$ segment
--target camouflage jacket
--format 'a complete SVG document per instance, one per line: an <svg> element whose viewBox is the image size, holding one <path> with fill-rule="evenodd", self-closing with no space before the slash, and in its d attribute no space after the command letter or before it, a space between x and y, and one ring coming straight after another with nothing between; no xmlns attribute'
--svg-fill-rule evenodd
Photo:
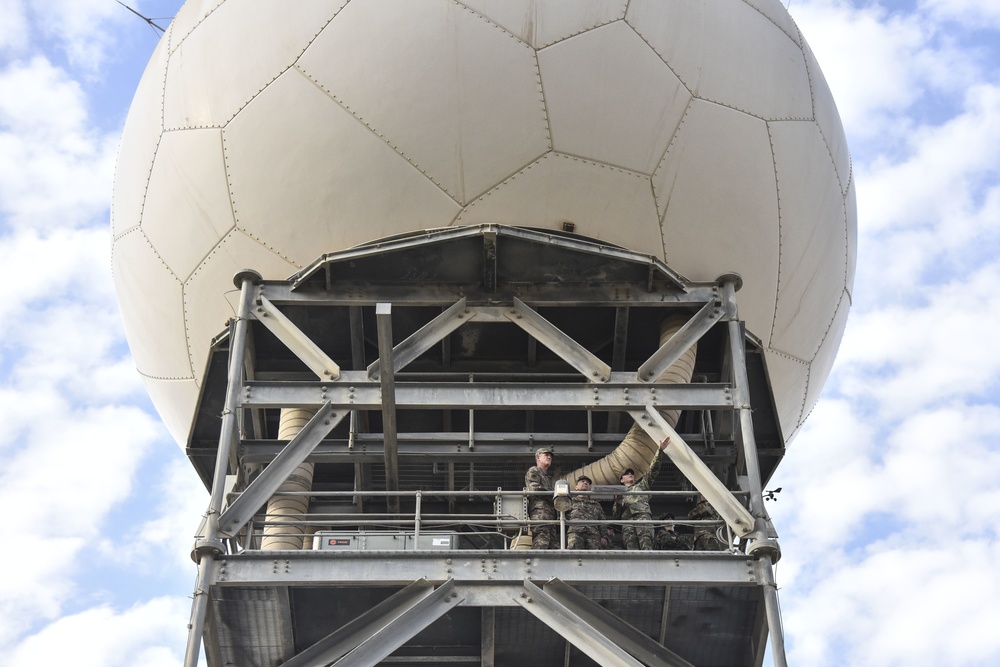
<svg viewBox="0 0 1000 667"><path fill-rule="evenodd" d="M530 491L543 491L551 493L554 487L552 479L547 472L537 466L533 466L525 473L525 490ZM529 497L528 502L529 511L541 506L551 506L552 502L551 495L547 496L535 496Z"/></svg>
<svg viewBox="0 0 1000 667"><path fill-rule="evenodd" d="M572 494L572 507L567 513L567 520L606 521L606 517L603 509L599 502L586 495ZM599 536L607 536L607 527L604 523L600 525L592 525L568 526L568 532L587 532L596 531Z"/></svg>
<svg viewBox="0 0 1000 667"><path fill-rule="evenodd" d="M721 517L707 500L702 500L694 506L687 516L687 518L697 520L719 520ZM695 534L703 532L715 533L717 527L713 526L695 526Z"/></svg>
<svg viewBox="0 0 1000 667"><path fill-rule="evenodd" d="M620 505L616 503L614 507L614 516L619 516L623 519L651 519L651 513L649 501L649 496L640 492L649 490L659 471L662 461L662 451L658 449L646 474L628 488Z"/></svg>

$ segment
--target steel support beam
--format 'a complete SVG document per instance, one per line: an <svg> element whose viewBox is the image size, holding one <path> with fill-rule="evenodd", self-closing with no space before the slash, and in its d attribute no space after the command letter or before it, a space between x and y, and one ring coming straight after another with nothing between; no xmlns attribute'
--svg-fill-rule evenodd
<svg viewBox="0 0 1000 667"><path fill-rule="evenodd" d="M218 560L219 571L213 575L212 582L217 586L320 585L355 584L359 582L377 582L381 585L405 585L420 577L433 581L452 579L467 584L479 583L489 586L505 582L518 582L528 578L540 580L559 578L573 585L586 583L651 586L650 573L656 571L656 583L663 585L674 584L751 586L758 584L752 557L724 552L678 552L667 555L662 552L599 551L585 558L579 552L553 550L545 554L514 550L484 551L464 549L452 552L384 551L352 552L322 551L248 551Z"/></svg>
<svg viewBox="0 0 1000 667"><path fill-rule="evenodd" d="M592 447L583 434L575 433L541 434L531 431L503 433L476 432L474 450L468 447L468 433L402 433L397 436L397 454L402 457L411 456L436 462L477 461L496 459L508 460L517 455L532 456L534 451L534 442L541 440L558 445L560 456L607 455L620 444L622 436L618 434L595 434ZM384 456L381 435L376 433L350 439L326 439L308 456L306 461L372 463ZM284 442L271 440L246 440L240 446L241 460L245 463L268 463L284 448ZM706 464L713 461L730 462L734 460L733 446L728 443L715 443L715 454L708 454L706 447L697 434L686 437L687 443Z"/></svg>
<svg viewBox="0 0 1000 667"><path fill-rule="evenodd" d="M693 286L688 293L680 293L659 291L648 292L645 279L642 283L624 282L592 286L553 284L532 285L530 298L523 295L520 286L499 285L496 292L489 293L474 286L451 284L352 284L340 291L335 284L332 290L321 292L304 290L296 291L284 284L268 283L264 285L264 293L273 304L280 307L292 304L311 307L354 306L373 306L379 302L405 303L409 306L426 306L447 307L464 297L470 306L482 306L499 303L508 304L520 296L532 307L617 307L669 309L698 307L715 298L717 286L713 283Z"/></svg>
<svg viewBox="0 0 1000 667"><path fill-rule="evenodd" d="M393 371L397 373L415 359L435 345L470 319L466 307L466 299L459 300L392 349L392 363ZM368 366L367 371L370 378L379 379L381 360L377 360Z"/></svg>
<svg viewBox="0 0 1000 667"><path fill-rule="evenodd" d="M348 262L399 251L416 250L424 246L479 236L484 238L484 258L488 259L489 251L485 247L490 243L495 244L497 238L516 238L566 250L649 267L649 272L657 274L675 289L684 291L687 286L680 276L667 266L662 260L630 250L605 245L598 242L555 235L539 231L492 223L486 223L475 226L458 227L428 232L413 237L390 240L327 254L300 272L299 279L292 285L298 287L313 274L329 265Z"/></svg>
<svg viewBox="0 0 1000 667"><path fill-rule="evenodd" d="M286 316L265 297L261 295L257 297L257 305L255 309L256 318L308 367L322 380L337 380L340 375L340 367L317 345Z"/></svg>
<svg viewBox="0 0 1000 667"><path fill-rule="evenodd" d="M764 590L764 601L773 659L775 667L786 667L787 663L776 584L774 579L773 566L780 556L780 549L776 541L768 537L769 520L763 503L762 486L756 443L753 428L748 376L746 371L745 338L742 325L739 321L735 293L738 288L738 275L723 281L724 294L729 315L729 349L732 366L734 393L740 426L736 439L738 444L742 444L743 457L750 494L749 502L757 524L746 550L757 557L756 565L757 575Z"/></svg>
<svg viewBox="0 0 1000 667"><path fill-rule="evenodd" d="M787 660L785 652L783 629L780 613L776 583L774 578L773 565L769 558L760 558L755 561L756 574L763 589L765 611L772 652L773 667L787 667Z"/></svg>
<svg viewBox="0 0 1000 667"><path fill-rule="evenodd" d="M374 607L283 663L280 667L323 667L341 658L362 643L376 632L392 624L408 610L434 592L434 586L424 578L411 583Z"/></svg>
<svg viewBox="0 0 1000 667"><path fill-rule="evenodd" d="M483 607L481 613L481 646L480 667L495 667L496 637L496 630L495 619L496 615L494 607Z"/></svg>
<svg viewBox="0 0 1000 667"><path fill-rule="evenodd" d="M638 368L636 376L639 381L646 382L654 382L716 323L722 318L724 311L719 301L713 301L705 304L698 313L678 330L666 341Z"/></svg>
<svg viewBox="0 0 1000 667"><path fill-rule="evenodd" d="M378 333L379 361L378 359L384 443L384 457L386 490L391 492L399 489L397 441L396 398L392 335L391 304L381 303L376 306L376 317ZM387 500L387 508L390 513L399 513L399 498L390 496Z"/></svg>
<svg viewBox="0 0 1000 667"><path fill-rule="evenodd" d="M523 585L524 591L513 599L521 606L551 628L593 660L604 667L644 667L641 663L571 609L529 580L525 580Z"/></svg>
<svg viewBox="0 0 1000 667"><path fill-rule="evenodd" d="M624 371L627 343L629 311L628 306L620 306L615 308L615 321L613 339L612 364L612 377L615 373ZM618 433L621 412L613 411L608 416L607 433Z"/></svg>
<svg viewBox="0 0 1000 667"><path fill-rule="evenodd" d="M193 597L192 609L184 663L184 667L197 667L202 640L204 633L211 579L217 568L216 557L224 552L219 525L230 456L230 449L238 437L238 397L243 376L242 372L246 350L249 315L253 297L254 284L260 280L260 275L250 271L244 271L235 276L234 281L241 289L241 299L236 321L231 327L227 388L212 486L208 509L199 531L193 555L197 555L198 571Z"/></svg>
<svg viewBox="0 0 1000 667"><path fill-rule="evenodd" d="M404 610L400 615L381 627L369 627L370 632L353 648L335 663L336 667L373 667L409 640L453 608L465 601L455 590L454 581L449 580Z"/></svg>
<svg viewBox="0 0 1000 667"><path fill-rule="evenodd" d="M622 647L649 667L696 667L685 659L656 642L603 607L589 599L582 593L560 580L554 579L543 584L542 589L561 604L617 645Z"/></svg>
<svg viewBox="0 0 1000 667"><path fill-rule="evenodd" d="M661 442L668 436L671 443L663 450L679 470L711 504L737 535L743 537L754 531L755 523L753 516L748 512L729 490L701 460L659 413L653 406L649 404L644 412L632 411L633 418L654 441Z"/></svg>
<svg viewBox="0 0 1000 667"><path fill-rule="evenodd" d="M267 500L275 494L288 477L309 455L313 450L348 413L347 409L335 411L330 404L323 405L302 429L234 502L225 511L219 519L221 533L228 537L235 535L245 526Z"/></svg>
<svg viewBox="0 0 1000 667"><path fill-rule="evenodd" d="M512 310L506 313L509 320L521 328L581 373L591 382L607 382L611 376L610 367L531 308L515 297Z"/></svg>
<svg viewBox="0 0 1000 667"><path fill-rule="evenodd" d="M635 411L650 404L663 408L696 409L731 409L733 405L729 386L722 384L639 384L634 382L615 381L603 384L566 383L460 382L394 382L395 404L397 408L429 408L518 410L542 407L546 409L578 409ZM381 409L383 403L381 383L349 376L345 371L340 381L331 383L262 381L244 383L242 401L243 407L310 407L329 402L338 408L369 410Z"/></svg>

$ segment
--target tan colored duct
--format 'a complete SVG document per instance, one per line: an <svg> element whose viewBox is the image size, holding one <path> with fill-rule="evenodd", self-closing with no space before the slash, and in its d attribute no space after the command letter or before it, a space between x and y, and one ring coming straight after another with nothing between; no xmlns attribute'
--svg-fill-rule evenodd
<svg viewBox="0 0 1000 667"><path fill-rule="evenodd" d="M631 428L619 446L604 458L564 475L563 478L568 480L571 488L575 488L577 478L584 475L590 478L594 484L609 485L620 484L620 473L630 467L636 472L637 479L647 471L658 446L636 423ZM696 342L673 364L658 378L657 382L670 383L689 383L693 373L697 348ZM666 316L661 323L659 340L661 346L690 319L680 314ZM663 410L659 412L672 427L676 426L680 414L680 410Z"/></svg>
<svg viewBox="0 0 1000 667"><path fill-rule="evenodd" d="M262 550L298 550L304 548L304 535L307 531L305 526L285 525L265 525L261 546ZM269 500L267 506L267 521L291 522L304 519L309 509L309 497L305 495L287 496L276 495ZM292 408L283 408L280 415L278 440L290 440L296 436L315 414L315 410ZM315 463L304 462L297 467L279 488L277 492L307 492L311 491Z"/></svg>

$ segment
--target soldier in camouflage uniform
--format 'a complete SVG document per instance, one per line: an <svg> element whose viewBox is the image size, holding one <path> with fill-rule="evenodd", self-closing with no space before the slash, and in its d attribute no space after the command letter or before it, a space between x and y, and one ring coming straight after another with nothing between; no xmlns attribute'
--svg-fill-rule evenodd
<svg viewBox="0 0 1000 667"><path fill-rule="evenodd" d="M613 510L614 515L624 520L652 520L648 494L641 493L649 490L660 468L662 461L662 451L669 445L669 437L660 443L647 472L641 479L635 480L633 469L625 469L619 479L626 488L627 494L616 498ZM624 522L622 532L626 550L653 550L654 533L652 525L634 525Z"/></svg>
<svg viewBox="0 0 1000 667"><path fill-rule="evenodd" d="M694 550L721 550L725 548L718 538L716 533L718 526L695 526L694 537ZM688 519L701 520L720 520L720 516L703 495L699 494L697 504L688 514Z"/></svg>
<svg viewBox="0 0 1000 667"><path fill-rule="evenodd" d="M529 496L528 501L529 518L533 521L540 520L555 520L557 516L552 501L553 481L548 472L553 458L552 449L548 447L539 447L535 453L535 465L528 470L525 475L525 491L541 491L548 492L548 496ZM532 549L550 549L559 547L555 525L531 525L532 539Z"/></svg>
<svg viewBox="0 0 1000 667"><path fill-rule="evenodd" d="M567 530L567 543L569 549L596 549L607 548L609 544L608 529L604 523L600 525L570 525ZM567 513L567 520L606 521L605 513L599 502L592 499L589 495L573 494L572 499L572 507ZM577 479L575 490L581 492L590 492L592 481L588 476L581 476Z"/></svg>
<svg viewBox="0 0 1000 667"><path fill-rule="evenodd" d="M692 550L693 546L693 540L691 535L678 533L675 529L674 518L674 514L668 513L660 518L667 521L656 533L655 538L655 548L658 550Z"/></svg>

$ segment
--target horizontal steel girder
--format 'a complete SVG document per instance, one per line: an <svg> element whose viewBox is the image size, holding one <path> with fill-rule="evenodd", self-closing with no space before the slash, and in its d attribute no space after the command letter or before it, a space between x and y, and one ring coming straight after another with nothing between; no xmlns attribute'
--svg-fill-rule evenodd
<svg viewBox="0 0 1000 667"><path fill-rule="evenodd" d="M540 436L533 433L476 433L474 448L470 449L468 433L455 433L427 434L406 433L398 435L397 452L400 457L418 457L422 459L440 461L459 461L501 459L508 460L514 455L532 456L537 446L535 442ZM347 438L323 440L306 460L313 461L342 462L346 460L362 462L374 462L383 456L382 436L378 433L356 435L353 446ZM577 440L560 439L558 434L545 434L545 442L554 443L554 450L561 456L599 456L608 454L622 442L621 434L611 434L601 440L596 439L592 447L587 443L586 434L574 434ZM242 442L239 447L240 460L246 463L267 463L283 449L283 441L254 440ZM705 444L699 441L695 444L688 443L704 462L734 460L735 453L733 444L716 442L714 455L704 454Z"/></svg>
<svg viewBox="0 0 1000 667"><path fill-rule="evenodd" d="M602 411L643 409L647 405L663 408L696 409L733 409L732 391L728 384L703 384L645 385L634 383L634 374L615 373L610 382L601 384L563 383L452 382L395 382L395 404L397 409L414 408L477 409L589 409ZM365 374L344 373L341 381L332 383L266 381L245 382L240 404L245 407L308 407L329 403L338 408L363 409L382 409L381 384L367 379Z"/></svg>
<svg viewBox="0 0 1000 667"><path fill-rule="evenodd" d="M542 307L608 306L653 307L700 306L718 298L718 290L715 284L690 287L687 293L647 291L644 284L629 290L630 285L614 284L577 286L573 285L532 285L530 297L522 294L521 286L511 287L500 285L495 293L482 291L481 286L456 284L414 285L352 284L332 287L330 291L316 292L306 290L296 291L286 283L263 283L259 292L277 306L292 304L310 306L373 305L380 302L388 302L410 306L430 306L449 307L464 296L469 306L488 305L512 306L515 296L533 308Z"/></svg>
<svg viewBox="0 0 1000 667"><path fill-rule="evenodd" d="M601 551L594 552L552 551L542 554L530 551L461 550L447 552L351 551L249 551L215 560L214 585L335 585L346 586L364 582L369 585L405 585L417 578L440 582L452 579L462 583L496 584L557 578L572 584L676 584L757 585L752 556L722 552L647 552ZM478 605L474 598L469 604Z"/></svg>

